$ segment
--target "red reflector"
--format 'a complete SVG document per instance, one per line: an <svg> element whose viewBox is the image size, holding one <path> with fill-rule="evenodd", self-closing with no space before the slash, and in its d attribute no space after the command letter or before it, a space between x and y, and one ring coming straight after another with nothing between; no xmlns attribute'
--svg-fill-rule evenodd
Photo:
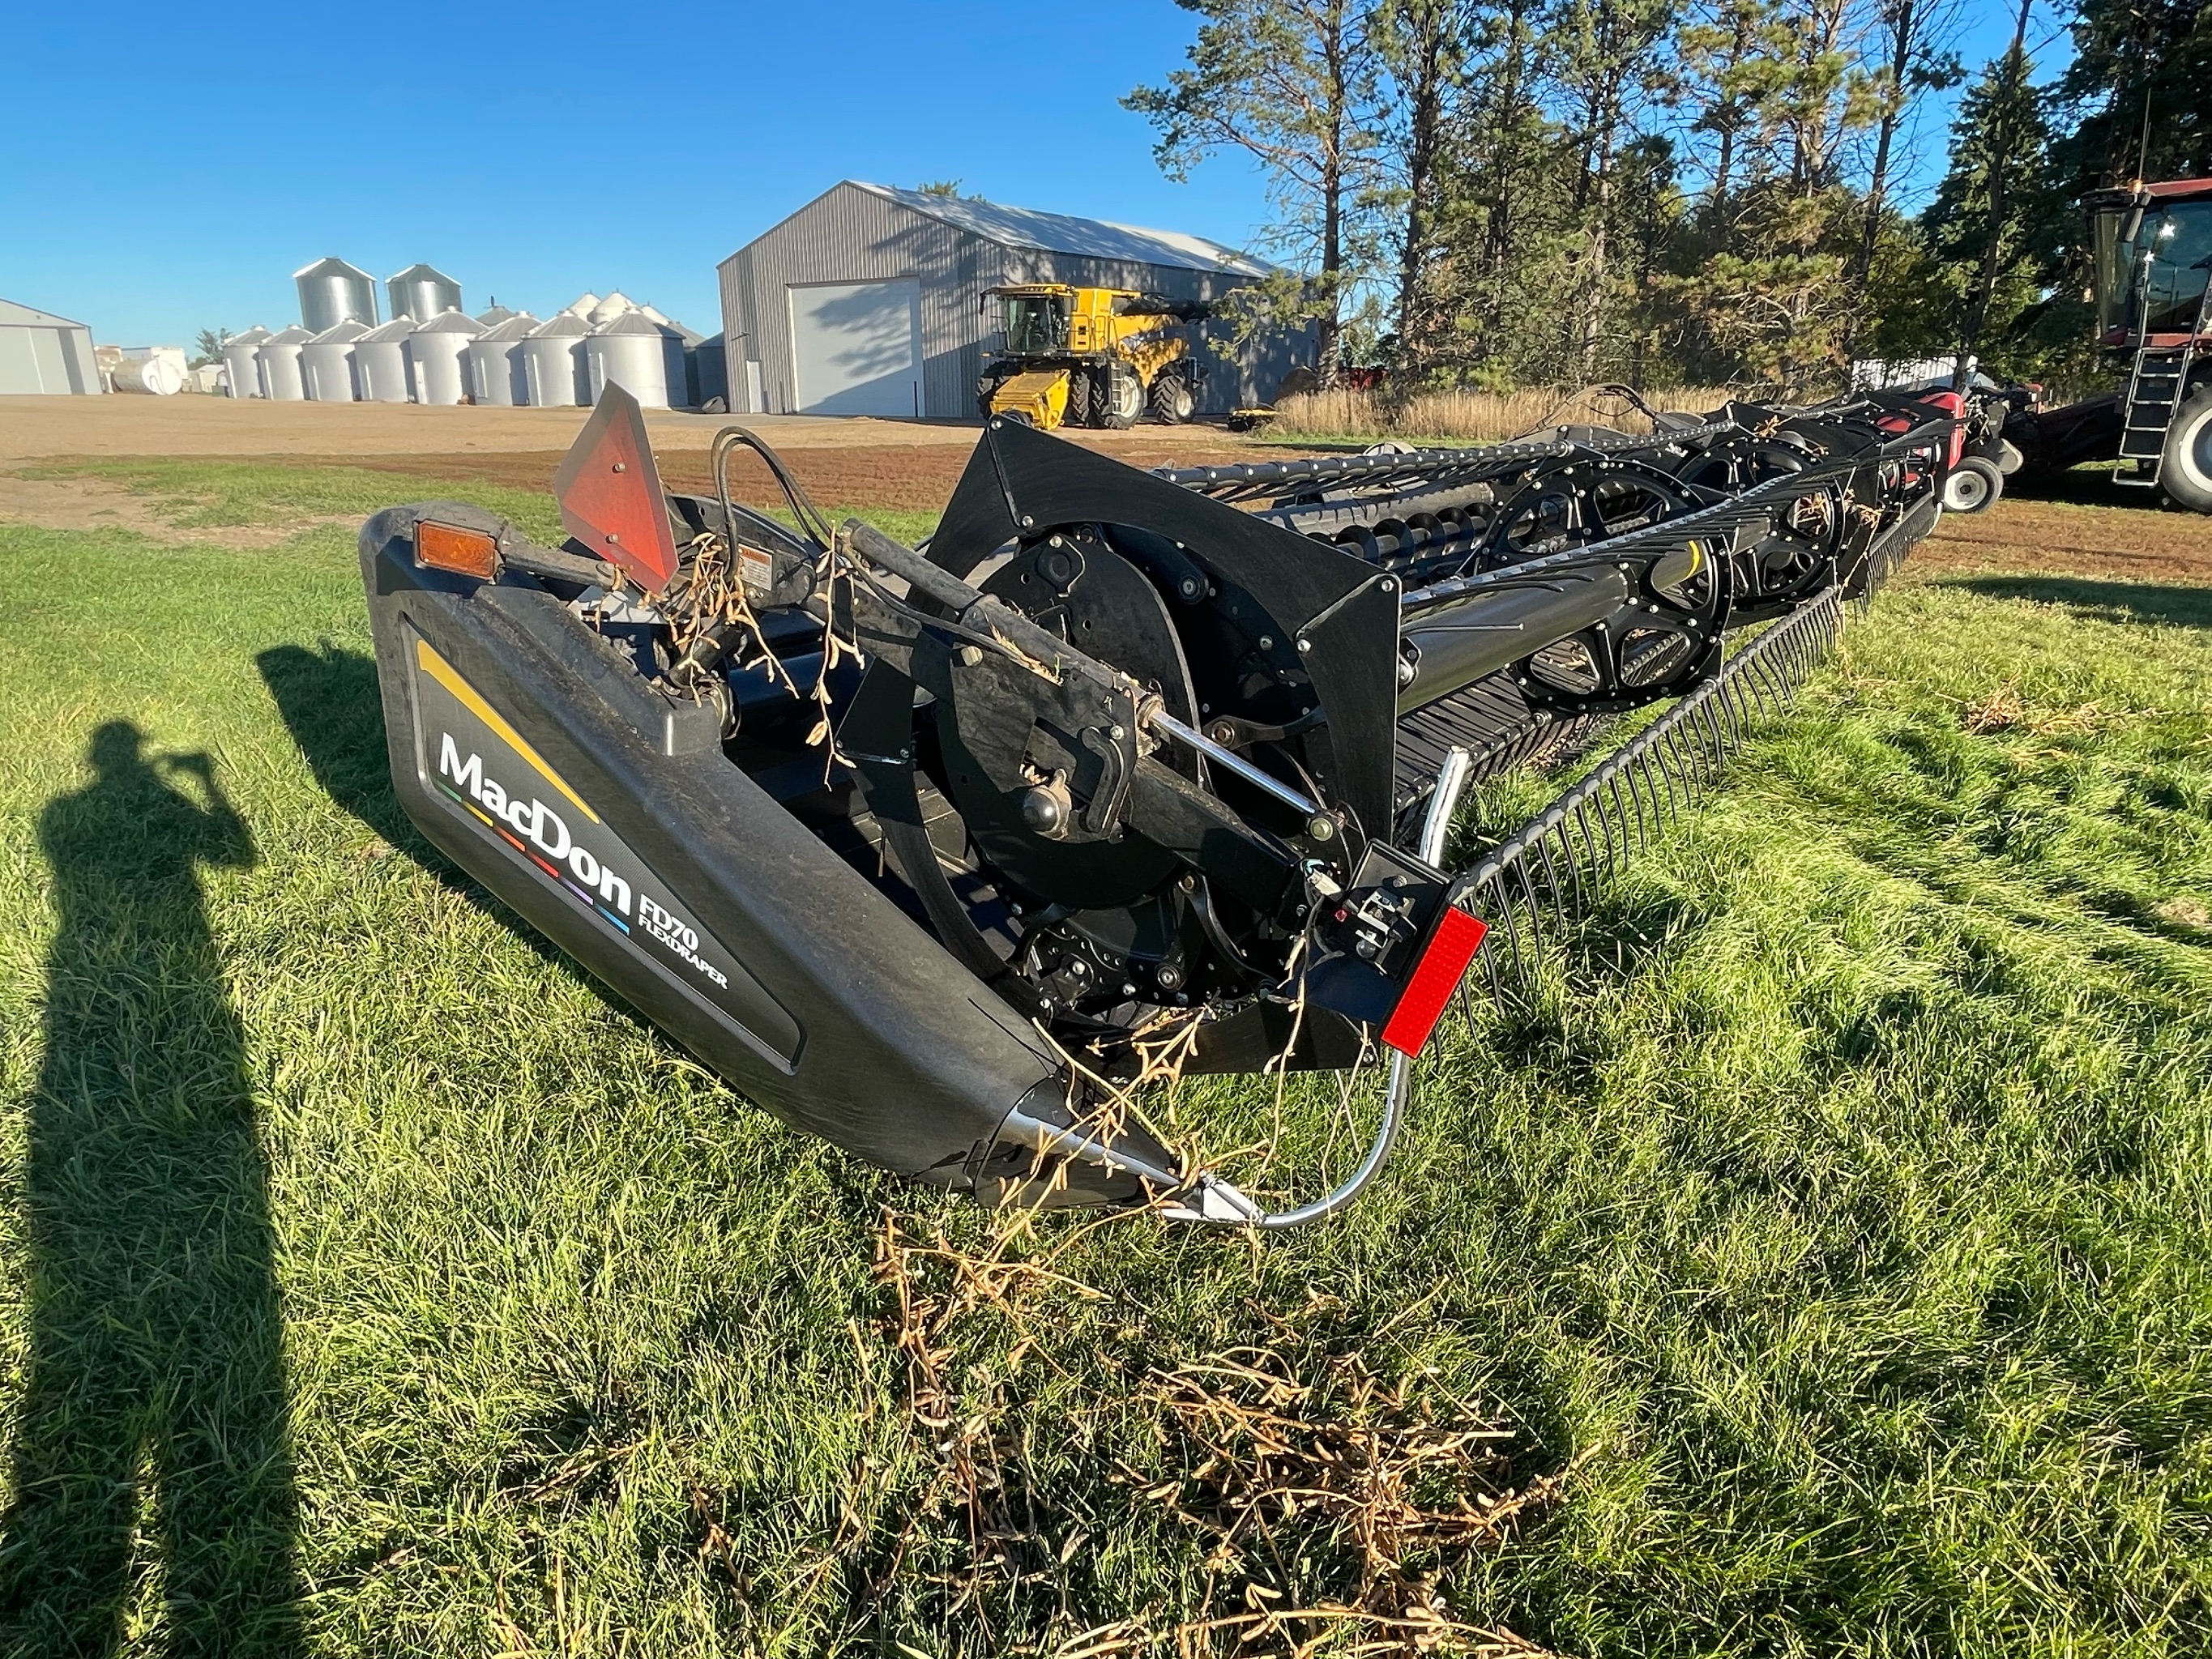
<svg viewBox="0 0 2212 1659"><path fill-rule="evenodd" d="M555 475L554 488L564 528L597 556L616 565L647 592L658 592L676 574L678 555L641 410L632 394L611 381Z"/></svg>
<svg viewBox="0 0 2212 1659"><path fill-rule="evenodd" d="M1454 905L1446 908L1382 1034L1382 1043L1409 1056L1416 1054L1425 1043L1488 930L1485 922Z"/></svg>

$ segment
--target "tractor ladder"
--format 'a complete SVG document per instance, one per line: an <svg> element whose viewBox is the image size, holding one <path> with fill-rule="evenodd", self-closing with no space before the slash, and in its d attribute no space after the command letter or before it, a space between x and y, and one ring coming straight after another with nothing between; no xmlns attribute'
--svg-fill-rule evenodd
<svg viewBox="0 0 2212 1659"><path fill-rule="evenodd" d="M2178 345L2154 346L2147 328L2148 307L2147 289L2137 348L2123 404L2124 424L2119 449L2120 466L2114 481L2124 486L2154 488L2160 483L2168 430L2187 390L2191 367L2197 354L2198 342L2212 326L2212 282L2209 282L2194 325Z"/></svg>

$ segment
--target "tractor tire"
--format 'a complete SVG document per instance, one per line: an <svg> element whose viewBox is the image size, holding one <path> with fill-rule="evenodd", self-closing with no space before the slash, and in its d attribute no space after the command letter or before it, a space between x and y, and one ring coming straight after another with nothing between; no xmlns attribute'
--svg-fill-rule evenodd
<svg viewBox="0 0 2212 1659"><path fill-rule="evenodd" d="M1144 389L1133 373L1118 363L1111 366L1096 403L1098 425L1109 429L1121 430L1133 426L1144 410Z"/></svg>
<svg viewBox="0 0 2212 1659"><path fill-rule="evenodd" d="M1194 399L1188 381L1182 374L1169 370L1156 376L1150 392L1151 411L1155 419L1164 424L1180 424L1190 419L1194 410Z"/></svg>
<svg viewBox="0 0 2212 1659"><path fill-rule="evenodd" d="M2164 494L2177 505L2201 514L2212 514L2212 383L2192 392L2177 412L2169 428L2161 465L2160 482Z"/></svg>
<svg viewBox="0 0 2212 1659"><path fill-rule="evenodd" d="M1062 423L1066 426L1079 428L1091 426L1092 421L1093 383L1091 376L1086 371L1074 370L1069 373L1066 402Z"/></svg>
<svg viewBox="0 0 2212 1659"><path fill-rule="evenodd" d="M1965 456L1946 477L1942 495L1944 511L1963 514L1976 514L1988 510L2002 495L2003 477L1996 464L1979 456Z"/></svg>

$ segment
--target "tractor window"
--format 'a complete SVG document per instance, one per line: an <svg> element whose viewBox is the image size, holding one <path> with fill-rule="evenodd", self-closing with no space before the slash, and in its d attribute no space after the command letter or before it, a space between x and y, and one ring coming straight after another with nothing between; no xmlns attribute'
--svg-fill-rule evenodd
<svg viewBox="0 0 2212 1659"><path fill-rule="evenodd" d="M1069 331L1069 316L1066 301L1056 295L1009 296L1006 301L1006 350L1008 355L1047 355L1066 351Z"/></svg>
<svg viewBox="0 0 2212 1659"><path fill-rule="evenodd" d="M2134 334L2139 325L2151 333L2184 333L2196 325L2212 268L2212 200L2178 203L2146 211L2135 242L2120 240L2127 216L2125 210L2101 212L2096 216L2096 289L2100 332Z"/></svg>

